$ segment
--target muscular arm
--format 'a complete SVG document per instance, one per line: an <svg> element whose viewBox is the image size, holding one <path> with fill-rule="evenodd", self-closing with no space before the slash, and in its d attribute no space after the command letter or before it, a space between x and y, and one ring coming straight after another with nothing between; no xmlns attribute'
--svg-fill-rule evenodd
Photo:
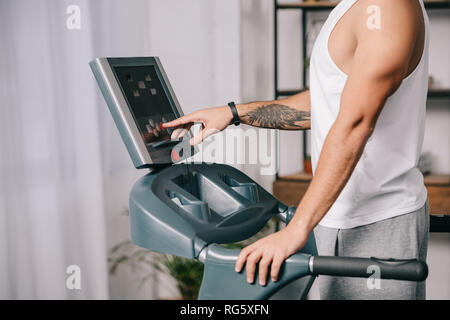
<svg viewBox="0 0 450 320"><path fill-rule="evenodd" d="M310 96L309 91L305 91L298 94L282 99L265 102L254 102L246 104L237 104L236 108L241 121L243 123L257 127L291 130L301 130L310 129ZM182 137L191 127L195 123L202 123L202 130L190 140L191 145L196 145L211 135L215 133L223 130L232 123L233 116L229 106L220 106L196 111L169 122L163 124L163 128L177 127L172 134L173 139Z"/></svg>
<svg viewBox="0 0 450 320"><path fill-rule="evenodd" d="M246 104L240 104L236 105L241 122L250 125L258 127L266 128L290 130L301 130L310 129L310 95L308 90L287 98L265 102L254 102Z"/></svg>

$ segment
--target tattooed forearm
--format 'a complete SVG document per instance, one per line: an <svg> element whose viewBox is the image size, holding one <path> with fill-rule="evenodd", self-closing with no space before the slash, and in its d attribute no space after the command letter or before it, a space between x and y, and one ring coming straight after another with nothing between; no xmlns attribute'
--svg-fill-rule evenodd
<svg viewBox="0 0 450 320"><path fill-rule="evenodd" d="M305 129L309 127L310 116L310 112L300 110L281 104L267 104L269 105L262 106L252 110L241 116L241 119L251 125L265 128L295 130Z"/></svg>

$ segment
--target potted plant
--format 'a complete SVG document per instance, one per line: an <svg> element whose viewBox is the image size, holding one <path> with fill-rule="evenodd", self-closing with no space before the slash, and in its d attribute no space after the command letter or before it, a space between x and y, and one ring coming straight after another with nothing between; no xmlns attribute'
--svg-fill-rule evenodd
<svg viewBox="0 0 450 320"><path fill-rule="evenodd" d="M312 169L311 156L307 155L303 161L304 168L304 172L307 173L312 174Z"/></svg>

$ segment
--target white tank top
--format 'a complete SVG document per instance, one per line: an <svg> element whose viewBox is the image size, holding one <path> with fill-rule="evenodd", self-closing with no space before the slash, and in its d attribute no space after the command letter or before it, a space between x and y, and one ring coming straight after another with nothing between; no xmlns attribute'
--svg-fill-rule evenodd
<svg viewBox="0 0 450 320"><path fill-rule="evenodd" d="M423 206L427 198L427 194L422 175L418 168L418 162L424 137L426 104L428 83L428 66L429 22L422 0L417 0L421 3L425 24L425 46L420 62L413 72L405 79L395 93L388 98L378 120L374 131L367 143L363 153L348 182L333 205L319 224L334 228L351 228L372 223L414 211ZM314 173L324 141L337 116L340 106L340 100L347 77L332 60L328 50L328 40L332 31L339 20L353 5L358 0L342 0L333 10L324 24L315 42L312 53L310 67L311 119L311 155L313 171Z"/></svg>

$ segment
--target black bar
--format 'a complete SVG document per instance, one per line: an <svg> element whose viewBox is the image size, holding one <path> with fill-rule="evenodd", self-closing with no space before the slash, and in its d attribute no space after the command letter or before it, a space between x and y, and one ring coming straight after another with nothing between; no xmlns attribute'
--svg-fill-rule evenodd
<svg viewBox="0 0 450 320"><path fill-rule="evenodd" d="M437 232L450 233L450 215L444 216L435 216L431 215L430 218L430 232Z"/></svg>
<svg viewBox="0 0 450 320"><path fill-rule="evenodd" d="M321 4L317 5L312 3L313 4L297 3L281 3L277 5L276 9L296 9L312 11L325 11L333 9L337 4L337 2L332 4ZM450 1L425 1L424 3L426 9L450 9Z"/></svg>
<svg viewBox="0 0 450 320"><path fill-rule="evenodd" d="M427 9L450 9L450 1L426 1L424 2L426 10Z"/></svg>
<svg viewBox="0 0 450 320"><path fill-rule="evenodd" d="M301 90L283 90L277 91L277 95L280 96L289 96L297 94L305 90L303 89Z"/></svg>
<svg viewBox="0 0 450 320"><path fill-rule="evenodd" d="M307 48L307 12L306 10L302 10L302 62L303 66L302 75L303 79L302 80L304 89L307 85L306 78L307 73L306 70ZM304 129L302 133L303 145L303 160L306 160L307 156L307 133Z"/></svg>
<svg viewBox="0 0 450 320"><path fill-rule="evenodd" d="M432 89L428 91L428 98L450 98L450 89ZM277 96L288 96L296 94L304 90L305 89L290 89L286 90L278 90L276 93Z"/></svg>
<svg viewBox="0 0 450 320"><path fill-rule="evenodd" d="M428 92L428 98L450 98L450 89L430 89Z"/></svg>
<svg viewBox="0 0 450 320"><path fill-rule="evenodd" d="M302 13L302 64L303 65L302 72L302 81L303 87L306 87L306 73L307 75L306 68L306 63L305 63L307 56L307 11L303 10Z"/></svg>
<svg viewBox="0 0 450 320"><path fill-rule="evenodd" d="M277 12L278 7L277 0L274 0L274 99L278 98L277 94L278 92L278 10Z"/></svg>
<svg viewBox="0 0 450 320"><path fill-rule="evenodd" d="M344 257L332 256L318 256L313 258L312 270L313 274L320 275L340 276L349 277L358 277L367 278L375 273L371 267L375 266L379 268L379 278L384 279L406 280L413 281L422 281L426 279L428 274L428 268L425 262L417 260L399 260L389 259L367 258Z"/></svg>
<svg viewBox="0 0 450 320"><path fill-rule="evenodd" d="M274 100L278 99L278 4L277 0L274 0ZM279 164L279 156L278 152L279 148L278 142L276 142L278 147L278 150L276 150L276 160L277 166L275 174L275 179L278 180L279 176L278 168ZM278 223L276 227L277 229L278 227Z"/></svg>

